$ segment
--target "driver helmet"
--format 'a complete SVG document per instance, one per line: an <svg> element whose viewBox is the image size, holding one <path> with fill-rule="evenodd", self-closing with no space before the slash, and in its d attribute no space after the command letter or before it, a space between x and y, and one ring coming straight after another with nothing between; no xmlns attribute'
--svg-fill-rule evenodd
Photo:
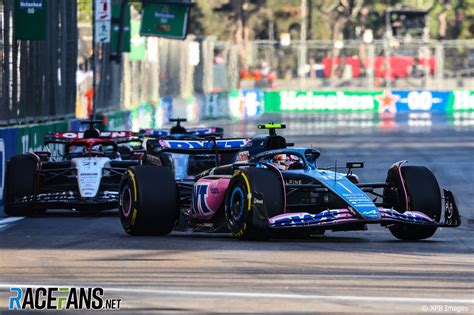
<svg viewBox="0 0 474 315"><path fill-rule="evenodd" d="M94 152L104 152L104 148L103 147L101 144L96 145L92 146L91 151Z"/></svg>
<svg viewBox="0 0 474 315"><path fill-rule="evenodd" d="M272 162L278 169L283 170L288 170L290 166L291 165L298 160L294 157L294 156L286 154L278 154L273 157Z"/></svg>

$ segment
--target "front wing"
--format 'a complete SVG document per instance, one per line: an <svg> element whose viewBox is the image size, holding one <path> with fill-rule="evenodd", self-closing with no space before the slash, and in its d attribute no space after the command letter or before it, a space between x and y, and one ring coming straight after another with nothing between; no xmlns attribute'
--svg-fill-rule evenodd
<svg viewBox="0 0 474 315"><path fill-rule="evenodd" d="M50 208L65 208L90 207L99 206L102 208L117 208L119 197L118 191L100 191L94 198L82 198L78 192L70 191L65 191L63 192L58 192L42 193L35 195L27 196L17 199L14 203L14 205L25 205Z"/></svg>
<svg viewBox="0 0 474 315"><path fill-rule="evenodd" d="M256 214L258 217L256 221L260 221L262 227L262 219L267 220L268 227L276 229L293 228L318 228L331 229L332 226L344 225L353 223L378 224L385 226L393 224L402 224L446 227L458 227L461 223L461 219L452 192L444 190L445 209L444 220L439 222L418 211L406 211L401 213L393 209L383 208L378 208L380 218L367 220L362 218L354 211L348 208L342 209L329 209L316 214L312 214L304 212L292 213L286 213L269 218L265 218L262 207L258 207Z"/></svg>

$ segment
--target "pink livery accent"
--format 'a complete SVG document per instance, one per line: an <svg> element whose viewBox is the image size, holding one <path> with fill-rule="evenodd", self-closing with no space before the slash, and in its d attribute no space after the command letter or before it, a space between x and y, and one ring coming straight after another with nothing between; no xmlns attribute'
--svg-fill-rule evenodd
<svg viewBox="0 0 474 315"><path fill-rule="evenodd" d="M202 220L208 220L212 218L222 206L225 198L225 194L231 178L225 178L213 179L201 178L194 185L192 198L191 213L190 212L191 217Z"/></svg>
<svg viewBox="0 0 474 315"><path fill-rule="evenodd" d="M402 175L401 169L403 166L407 161L402 161L398 162L398 171L402 185L405 196L406 203L405 205L405 209L408 210L409 208L409 200L407 191L405 185L404 179Z"/></svg>

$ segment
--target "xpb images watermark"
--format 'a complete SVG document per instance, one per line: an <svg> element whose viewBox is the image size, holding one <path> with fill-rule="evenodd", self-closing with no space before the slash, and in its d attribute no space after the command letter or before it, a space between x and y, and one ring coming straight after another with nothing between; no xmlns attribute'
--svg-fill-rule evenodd
<svg viewBox="0 0 474 315"><path fill-rule="evenodd" d="M430 305L424 305L422 306L422 310L423 312L436 313L444 313L442 312L451 313L466 313L470 312L470 310L469 306L463 305L457 305L437 304L434 304Z"/></svg>
<svg viewBox="0 0 474 315"><path fill-rule="evenodd" d="M13 287L9 289L13 294L9 299L9 310L119 310L122 298L104 298L104 289L99 287L91 288L61 287L39 287L35 288L29 287L23 288L17 287Z"/></svg>

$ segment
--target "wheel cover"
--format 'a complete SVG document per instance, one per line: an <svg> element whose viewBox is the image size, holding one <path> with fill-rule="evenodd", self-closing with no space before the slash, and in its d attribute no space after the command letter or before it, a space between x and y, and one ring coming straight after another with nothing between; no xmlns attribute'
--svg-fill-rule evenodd
<svg viewBox="0 0 474 315"><path fill-rule="evenodd" d="M130 187L127 185L126 185L122 192L121 197L121 206L123 214L125 217L129 217L130 213L131 213L132 203L132 195Z"/></svg>
<svg viewBox="0 0 474 315"><path fill-rule="evenodd" d="M233 191L231 195L230 202L230 213L232 220L232 221L237 222L242 218L244 211L245 199L243 190L239 187L236 187Z"/></svg>

